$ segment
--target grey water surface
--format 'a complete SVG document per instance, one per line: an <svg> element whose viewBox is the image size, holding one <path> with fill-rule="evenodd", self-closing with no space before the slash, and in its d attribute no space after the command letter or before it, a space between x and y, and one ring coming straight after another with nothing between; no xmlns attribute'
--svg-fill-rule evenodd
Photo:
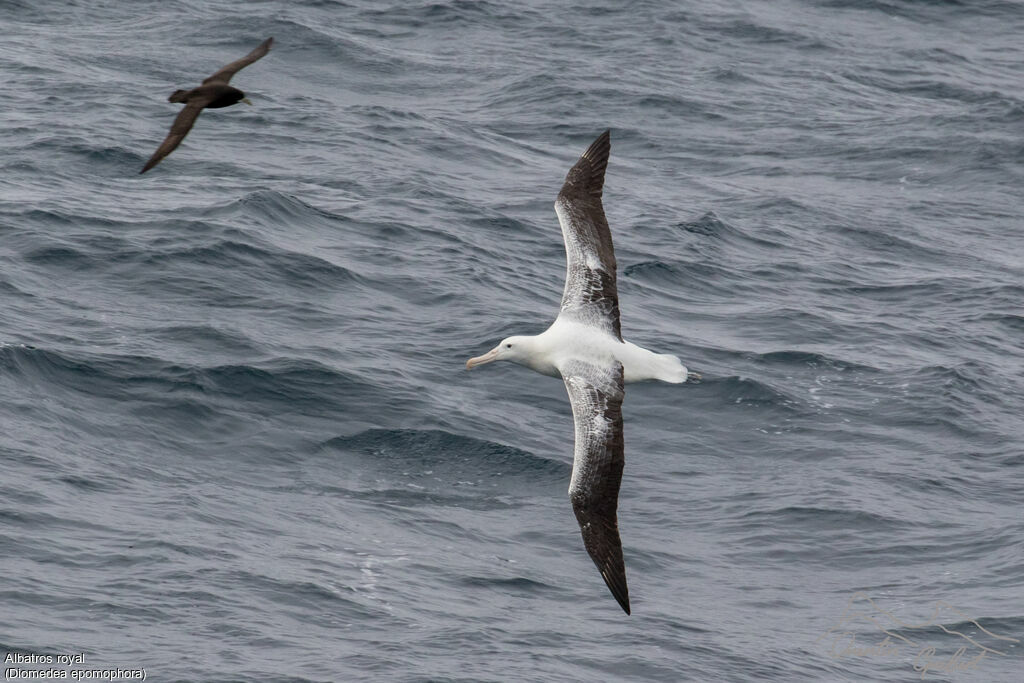
<svg viewBox="0 0 1024 683"><path fill-rule="evenodd" d="M1024 229L1024 7L1014 1L810 0L699 2L128 0L48 2L0 0L0 653L84 656L67 670L143 667L157 681L1021 681L1024 668ZM540 333L556 315L566 266L553 198L576 157L606 127L613 132L604 201L616 244L624 337L677 356L706 379L701 385L630 384L624 405L627 464L618 508L633 614L620 611L586 553L566 494L572 458L572 419L563 383L505 363L466 372L463 363L511 333ZM150 173L138 175L180 108L165 100L272 36L274 50L232 80L255 104L204 112L182 145Z"/></svg>

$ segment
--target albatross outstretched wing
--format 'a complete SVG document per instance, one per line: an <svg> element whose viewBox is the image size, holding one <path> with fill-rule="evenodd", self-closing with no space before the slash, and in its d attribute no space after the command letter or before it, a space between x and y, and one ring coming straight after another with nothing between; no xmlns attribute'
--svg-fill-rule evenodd
<svg viewBox="0 0 1024 683"><path fill-rule="evenodd" d="M556 200L555 207L563 233L567 258L567 271L560 315L603 329L621 341L621 335L616 280L616 264L610 231L602 204L603 185L610 152L610 131L605 131L589 147L569 172Z"/></svg>
<svg viewBox="0 0 1024 683"><path fill-rule="evenodd" d="M228 84L235 73L266 55L269 51L273 43L273 38L271 37L249 53L248 55L225 66L203 81L203 85L216 82Z"/></svg>
<svg viewBox="0 0 1024 683"><path fill-rule="evenodd" d="M623 387L624 379L622 364L617 362L612 366L602 367L586 361L570 360L559 368L564 380L572 407L575 427L574 463L569 490L570 497L586 548L613 595L628 615L630 611L622 547L617 524L617 502L624 465L623 425L621 407L624 395Z"/></svg>
<svg viewBox="0 0 1024 683"><path fill-rule="evenodd" d="M188 102L178 115L173 123L169 133L160 146L147 162L139 174L144 173L158 164L179 145L191 129L203 108L210 102L209 98L194 98Z"/></svg>

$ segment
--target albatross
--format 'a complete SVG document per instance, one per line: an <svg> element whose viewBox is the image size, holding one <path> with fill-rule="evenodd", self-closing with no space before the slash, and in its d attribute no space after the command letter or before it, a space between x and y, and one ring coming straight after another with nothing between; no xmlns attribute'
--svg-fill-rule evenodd
<svg viewBox="0 0 1024 683"><path fill-rule="evenodd" d="M238 71L265 56L269 51L273 43L273 37L266 40L244 57L223 67L203 81L201 85L190 90L177 90L169 96L168 101L175 103L184 103L185 107L178 115L173 123L168 135L139 173L143 174L158 164L180 144L191 129L204 108L222 108L241 102L251 105L244 92L229 85L230 80Z"/></svg>
<svg viewBox="0 0 1024 683"><path fill-rule="evenodd" d="M489 352L466 361L467 370L493 361L510 361L564 381L571 404L575 428L574 462L568 492L586 549L617 602L628 615L630 608L621 540L617 522L617 502L624 465L624 449L622 407L625 383L655 380L677 384L701 379L673 355L659 354L622 340L616 281L616 264L610 230L602 205L604 179L610 152L610 131L603 132L569 171L554 205L561 226L567 258L566 278L559 314L547 330L536 336L509 336Z"/></svg>

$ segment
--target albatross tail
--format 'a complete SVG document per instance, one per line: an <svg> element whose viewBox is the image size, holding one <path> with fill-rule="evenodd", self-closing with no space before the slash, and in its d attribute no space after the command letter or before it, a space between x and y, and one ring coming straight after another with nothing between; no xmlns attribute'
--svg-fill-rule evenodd
<svg viewBox="0 0 1024 683"><path fill-rule="evenodd" d="M659 381L676 384L686 382L690 373L677 356L666 354L657 354L657 364L654 369L655 373L653 378Z"/></svg>

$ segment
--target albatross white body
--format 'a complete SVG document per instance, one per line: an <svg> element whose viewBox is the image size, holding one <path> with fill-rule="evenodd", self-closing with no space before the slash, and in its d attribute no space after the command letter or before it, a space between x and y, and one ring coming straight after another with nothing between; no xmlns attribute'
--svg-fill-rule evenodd
<svg viewBox="0 0 1024 683"><path fill-rule="evenodd" d="M655 353L627 341L622 341L598 329L560 316L545 332L535 336L518 336L509 338L496 348L498 352L492 360L505 360L519 363L545 375L561 378L560 366L571 359L585 359L603 366L611 366L616 360L623 365L624 383L658 380L669 383L685 383L690 373L677 356Z"/></svg>
<svg viewBox="0 0 1024 683"><path fill-rule="evenodd" d="M567 272L560 312L553 324L538 336L511 336L487 353L466 362L467 369L498 360L513 361L545 375L563 378L571 402L575 427L574 466L568 491L587 550L616 600L628 615L630 609L621 542L617 524L617 501L624 465L622 406L624 384L648 379L680 384L697 375L689 373L676 356L654 353L621 339L614 250L601 199L610 149L610 134L606 130L587 150L569 172L554 206L563 232L567 257Z"/></svg>

